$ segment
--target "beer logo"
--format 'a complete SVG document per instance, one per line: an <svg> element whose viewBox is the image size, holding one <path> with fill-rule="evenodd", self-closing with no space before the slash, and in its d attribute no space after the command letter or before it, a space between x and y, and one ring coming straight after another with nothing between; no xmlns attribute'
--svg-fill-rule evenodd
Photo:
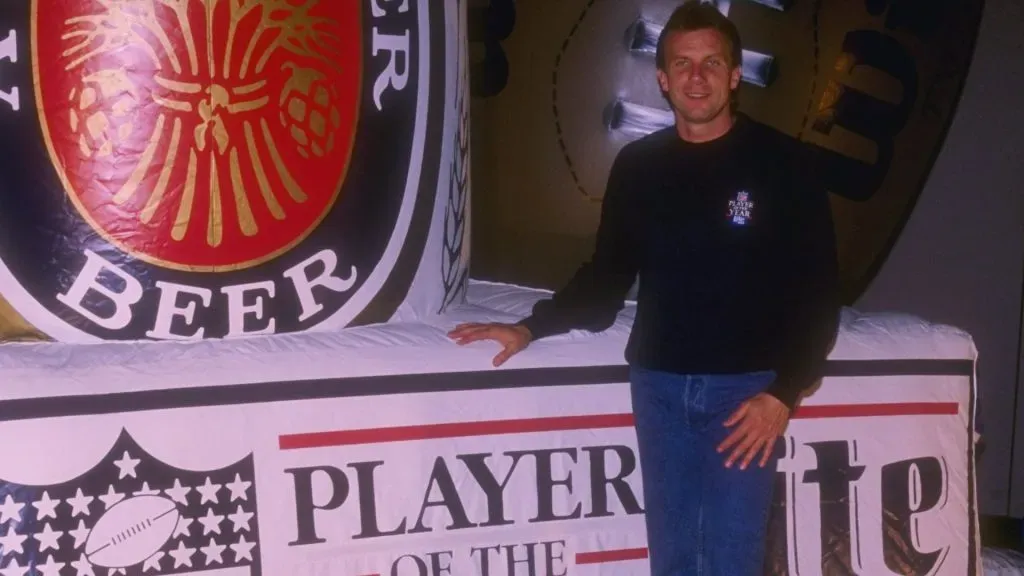
<svg viewBox="0 0 1024 576"><path fill-rule="evenodd" d="M419 257L436 189L437 152L423 139L440 114L419 104L444 78L443 3L366 0L77 0L52 4L36 0L22 0L0 12L10 36L0 46L0 80L17 82L16 103L3 111L5 164L0 203L3 296L31 323L60 339L200 338L291 331L387 318L401 299L412 274L399 261Z"/></svg>
<svg viewBox="0 0 1024 576"><path fill-rule="evenodd" d="M359 59L361 28L350 2L329 2L294 5L273 0L206 2L112 2L77 5L71 14L49 9L40 12L37 45L38 95L45 138L70 199L99 234L132 255L159 264L190 269L229 269L249 266L289 248L314 226L333 204L351 152L350 133L356 119L362 63Z"/></svg>

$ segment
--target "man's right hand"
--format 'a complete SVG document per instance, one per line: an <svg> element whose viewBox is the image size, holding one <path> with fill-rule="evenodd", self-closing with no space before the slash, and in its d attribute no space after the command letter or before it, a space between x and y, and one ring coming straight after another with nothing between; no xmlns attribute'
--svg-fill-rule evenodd
<svg viewBox="0 0 1024 576"><path fill-rule="evenodd" d="M494 367L500 366L517 353L526 348L532 339L532 335L526 327L514 324L492 323L466 323L457 326L447 335L458 344L463 345L482 340L494 340L503 346L503 350L494 357L493 362Z"/></svg>

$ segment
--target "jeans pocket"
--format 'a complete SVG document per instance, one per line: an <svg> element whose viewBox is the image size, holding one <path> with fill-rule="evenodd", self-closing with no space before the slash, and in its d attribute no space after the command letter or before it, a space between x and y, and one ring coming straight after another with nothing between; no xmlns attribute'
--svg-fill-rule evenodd
<svg viewBox="0 0 1024 576"><path fill-rule="evenodd" d="M713 376L709 377L706 394L708 411L712 413L719 413L733 410L744 402L763 392L774 382L776 375L773 371L762 371L744 374Z"/></svg>

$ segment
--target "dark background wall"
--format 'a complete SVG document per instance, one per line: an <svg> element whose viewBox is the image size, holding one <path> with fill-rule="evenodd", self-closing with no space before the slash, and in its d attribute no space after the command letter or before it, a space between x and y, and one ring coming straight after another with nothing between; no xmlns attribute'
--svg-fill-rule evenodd
<svg viewBox="0 0 1024 576"><path fill-rule="evenodd" d="M1019 184L1024 176L1019 153L1024 146L1024 63L1018 57L1024 47L1024 0L986 0L981 29L966 85L952 127L911 216L890 255L855 306L866 311L899 311L962 327L975 337L981 356L979 377L986 448L981 464L979 498L983 514L1024 516L1024 426L1014 426L1024 415L1019 365L1022 354L1022 283L1024 279L1024 202ZM561 159L551 118L550 62L562 43L562 37L525 36L518 27L504 35L505 47L519 58L510 69L507 84L496 98L474 100L473 121L474 141L473 276L545 287L560 286L591 251L599 202L580 196ZM525 13L543 1L545 20L568 31L574 24L582 1L516 0ZM528 165L531 173L514 175L523 185L513 185L494 176L493 166ZM515 100L517 106L536 108L537 114L511 115L504 103ZM605 137L594 136L595 155L607 154ZM581 75L579 82L600 91L600 73L590 79ZM484 57L479 42L474 47L476 59ZM543 75L544 82L523 79Z"/></svg>
<svg viewBox="0 0 1024 576"><path fill-rule="evenodd" d="M1020 372L1022 274L1024 263L1024 73L1024 3L1019 0L986 0L981 30L964 94L941 154L911 218L882 269L858 304L858 308L871 311L898 310L964 328L974 336L980 352L979 381L986 446L979 472L979 497L983 513L1024 516L1024 397Z"/></svg>

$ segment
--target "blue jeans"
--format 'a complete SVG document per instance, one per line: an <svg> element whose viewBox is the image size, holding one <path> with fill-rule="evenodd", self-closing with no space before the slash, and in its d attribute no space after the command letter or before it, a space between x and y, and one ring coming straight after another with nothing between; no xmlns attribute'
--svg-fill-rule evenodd
<svg viewBox="0 0 1024 576"><path fill-rule="evenodd" d="M743 471L736 462L730 470L723 465L729 453L717 454L716 447L732 431L722 424L741 403L767 388L775 376L772 372L738 375L679 375L633 368L631 372L631 389L643 483L651 576L762 576L767 524L778 457L784 449L781 439L768 465L761 469L756 460Z"/></svg>

